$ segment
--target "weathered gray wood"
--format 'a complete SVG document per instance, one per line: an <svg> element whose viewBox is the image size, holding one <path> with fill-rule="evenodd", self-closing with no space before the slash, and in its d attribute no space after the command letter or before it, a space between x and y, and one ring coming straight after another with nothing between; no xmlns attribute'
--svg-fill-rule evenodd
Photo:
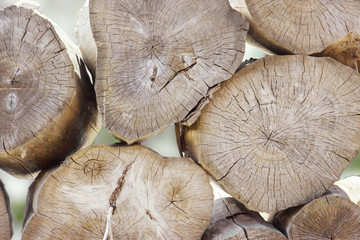
<svg viewBox="0 0 360 240"><path fill-rule="evenodd" d="M167 128L170 124L183 120L203 107L203 99L207 98L214 86L230 77L241 63L244 54L246 33L248 29L248 23L240 14L231 8L227 0L161 0L141 1L123 0L117 1L103 0L89 1L91 27L97 48L97 60L92 59L96 50L91 49L88 44L82 44L81 39L89 40L91 35L81 31L86 31L85 22L79 24L78 33L83 52L89 60L91 65L96 65L96 80L95 87L99 107L103 116L104 125L114 136L129 143L143 140L158 133ZM194 113L195 118L199 115Z"/></svg>
<svg viewBox="0 0 360 240"><path fill-rule="evenodd" d="M104 236L109 208L113 207L110 212L111 220L108 228L114 239L200 239L210 221L213 202L213 194L209 179L205 172L190 159L172 158L165 158L146 148L139 145L132 146L92 146L79 151L66 160L60 167L46 173L42 173L31 187L26 218L23 233L23 239L100 239Z"/></svg>
<svg viewBox="0 0 360 240"><path fill-rule="evenodd" d="M210 225L202 237L202 240L241 240L239 239L248 240L284 240L287 238L272 225L268 223L256 212L251 211L247 209L243 205L232 198L222 198L215 201Z"/></svg>
<svg viewBox="0 0 360 240"><path fill-rule="evenodd" d="M100 126L97 111L95 93L80 54L77 49L57 26L44 17L35 5L33 9L30 1L26 6L13 6L0 10L0 148L0 167L14 175L23 176L54 165L63 160L70 154L83 145L90 144Z"/></svg>
<svg viewBox="0 0 360 240"><path fill-rule="evenodd" d="M282 230L287 235L289 239L307 239L311 240L328 239L360 239L360 207L350 200L346 193L342 189L335 185L334 185L321 197L316 199L305 205L285 210L278 213L275 217L274 222L275 226Z"/></svg>
<svg viewBox="0 0 360 240"><path fill-rule="evenodd" d="M360 2L357 0L339 0L335 1L329 0L297 1L280 0L276 1L268 0L229 0L233 7L244 14L250 22L249 37L250 42L255 42L263 46L276 53L284 54L288 53L303 54L310 54L321 51L330 44L343 37L348 33L352 31L360 32Z"/></svg>
<svg viewBox="0 0 360 240"><path fill-rule="evenodd" d="M344 169L355 156L360 148L360 73L330 58L319 58L318 57L298 56L268 56L253 63L240 70L230 79L221 84L220 88L205 107L196 123L180 132L180 143L182 151L185 156L191 157L209 173L225 191L241 202L249 209L262 212L274 212L294 206L306 203L319 196L337 180Z"/></svg>

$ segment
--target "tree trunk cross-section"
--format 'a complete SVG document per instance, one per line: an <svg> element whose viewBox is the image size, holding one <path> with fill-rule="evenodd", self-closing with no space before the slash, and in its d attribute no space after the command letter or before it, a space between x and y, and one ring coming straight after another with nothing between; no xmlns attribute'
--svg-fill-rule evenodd
<svg viewBox="0 0 360 240"><path fill-rule="evenodd" d="M210 225L203 235L202 240L274 240L286 240L287 238L271 224L266 222L257 212L250 211L243 206L243 205L232 198L223 198L215 200L214 207Z"/></svg>
<svg viewBox="0 0 360 240"><path fill-rule="evenodd" d="M360 147L360 75L354 70L330 58L320 58L304 56L270 56L252 63L239 71L232 78L221 84L220 90L216 92L208 105L204 109L199 119L189 128L182 132L181 147L186 156L190 156L196 161L231 195L250 209L262 212L273 212L302 204L322 195L338 178L346 166L356 155Z"/></svg>
<svg viewBox="0 0 360 240"><path fill-rule="evenodd" d="M0 11L0 167L13 174L25 175L53 165L64 159L71 153L82 145L90 142L95 136L97 129L97 111L95 93L90 82L83 62L76 54L76 49L67 42L65 36L50 22L36 10L20 6L11 6Z"/></svg>
<svg viewBox="0 0 360 240"><path fill-rule="evenodd" d="M307 1L285 0L271 1L273 0L230 0L234 8L243 13L251 23L249 33L250 41L254 40L256 42L276 53L310 54L321 51L327 46L337 40L344 37L347 33L354 31L360 32L360 1L356 0L317 0Z"/></svg>
<svg viewBox="0 0 360 240"><path fill-rule="evenodd" d="M5 240L10 240L12 236L13 232L12 225L12 217L10 211L10 204L9 199L4 187L3 183L0 180L0 239Z"/></svg>
<svg viewBox="0 0 360 240"><path fill-rule="evenodd" d="M103 239L108 211L111 206L114 210L111 218L112 234L114 239L200 239L210 221L213 202L213 192L207 174L190 159L172 158L167 159L144 147L136 145L123 147L115 146L95 146L84 149L76 153L65 161L60 167L40 175L30 189L28 207L22 239Z"/></svg>
<svg viewBox="0 0 360 240"><path fill-rule="evenodd" d="M288 209L280 212L275 217L274 224L286 234L290 240L304 239L311 240L355 239L360 239L360 207L349 199L346 193L340 188L334 185L320 198L316 199L305 205Z"/></svg>
<svg viewBox="0 0 360 240"><path fill-rule="evenodd" d="M91 27L98 50L95 87L98 103L102 114L105 127L114 135L130 144L136 141L142 140L163 130L172 123L182 121L188 114L194 110L201 99L206 98L210 88L230 77L235 71L242 61L248 24L240 14L231 8L227 0L159 0L143 1L123 0L117 1L103 0L89 1Z"/></svg>

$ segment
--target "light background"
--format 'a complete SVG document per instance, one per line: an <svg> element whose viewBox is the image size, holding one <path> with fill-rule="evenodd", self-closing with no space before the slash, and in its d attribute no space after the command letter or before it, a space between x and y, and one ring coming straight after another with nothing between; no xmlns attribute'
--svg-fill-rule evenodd
<svg viewBox="0 0 360 240"><path fill-rule="evenodd" d="M36 0L40 4L44 14L56 23L67 33L71 40L77 43L74 33L74 29L77 19L79 10L85 2L85 0ZM21 232L23 216L23 213L25 209L25 202L27 193L27 189L31 182L30 180L25 180L17 179L0 170L0 178L4 183L10 198L11 206L14 222L14 235L12 239L15 240L21 239ZM167 157L179 157L179 154L176 141L174 126L172 125L162 133L142 143L144 145ZM358 154L356 158L342 174L342 178L347 176L356 175L360 175L360 158ZM93 144L111 144L115 142L115 140L106 130L102 129L99 133ZM255 58L260 58L264 56L264 52L254 47L247 45L244 59ZM0 8L3 8L14 3L19 2L14 0L0 0ZM217 189L215 191L215 195L223 195L223 193Z"/></svg>

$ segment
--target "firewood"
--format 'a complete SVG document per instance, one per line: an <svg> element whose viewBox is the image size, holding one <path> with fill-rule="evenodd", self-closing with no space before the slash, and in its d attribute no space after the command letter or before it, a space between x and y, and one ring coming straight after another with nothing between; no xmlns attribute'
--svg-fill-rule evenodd
<svg viewBox="0 0 360 240"><path fill-rule="evenodd" d="M12 223L12 217L10 211L10 205L9 198L2 182L0 180L0 239L5 240L10 240L13 234Z"/></svg>
<svg viewBox="0 0 360 240"><path fill-rule="evenodd" d="M255 42L275 53L286 54L290 53L301 54L310 54L322 51L327 46L343 37L348 33L354 31L360 32L360 2L357 0L345 0L331 1L327 0L301 1L286 1L282 0L278 1L266 0L229 0L233 7L244 14L250 23L249 35L248 36L250 42Z"/></svg>
<svg viewBox="0 0 360 240"><path fill-rule="evenodd" d="M288 239L271 224L266 222L258 213L249 210L243 205L232 198L222 198L215 201L215 202L210 225L203 235L202 240L215 240L234 239L241 240L239 239L248 240L252 239L261 240L283 240Z"/></svg>
<svg viewBox="0 0 360 240"><path fill-rule="evenodd" d="M100 111L103 117L104 126L116 137L130 144L136 142L141 141L166 129L170 124L181 121L187 122L191 117L189 124L198 116L198 112L205 104L208 96L218 83L229 78L241 63L244 54L246 33L248 29L248 23L240 14L231 8L227 0L161 0L137 1L121 0L117 1L103 0L94 0L89 3L90 22L97 49L93 49L88 43L82 44L82 39L88 42L91 38L91 33L85 34L90 29L86 24L86 19L79 23L77 30L83 53L92 66L96 64L96 79L95 88ZM97 52L97 60L93 57ZM81 15L86 18L86 13Z"/></svg>
<svg viewBox="0 0 360 240"><path fill-rule="evenodd" d="M360 207L350 200L346 193L338 186L334 185L321 197L312 201L305 205L292 208L279 212L275 217L274 224L286 234L289 239L305 239L309 240L328 239L360 239Z"/></svg>
<svg viewBox="0 0 360 240"><path fill-rule="evenodd" d="M44 16L35 5L32 9L30 2L25 6L14 5L0 10L0 98L2 102L0 109L0 167L10 173L17 176L28 176L41 169L48 168L65 159L70 154L82 146L90 143L94 138L99 127L95 93L79 51L75 47L61 30Z"/></svg>
<svg viewBox="0 0 360 240"><path fill-rule="evenodd" d="M180 147L184 155L192 158L207 171L224 190L251 210L262 212L273 212L306 203L323 194L338 178L349 162L353 160L360 148L360 73L330 58L321 58L298 55L300 56L269 56L259 60L243 68L230 79L221 84L220 88L203 110L201 116L192 126L180 129Z"/></svg>
<svg viewBox="0 0 360 240"><path fill-rule="evenodd" d="M314 54L314 56L326 57L327 56L332 58L342 63L355 69L360 73L360 34L355 32L351 32L344 37L326 47L324 50L319 53Z"/></svg>
<svg viewBox="0 0 360 240"><path fill-rule="evenodd" d="M92 146L79 151L66 160L61 166L45 173L41 173L30 189L30 193L23 235L23 239L102 239L106 239L105 232L114 239L200 239L210 222L213 203L213 193L207 174L190 159L174 158L164 158L158 154L140 145L131 146Z"/></svg>

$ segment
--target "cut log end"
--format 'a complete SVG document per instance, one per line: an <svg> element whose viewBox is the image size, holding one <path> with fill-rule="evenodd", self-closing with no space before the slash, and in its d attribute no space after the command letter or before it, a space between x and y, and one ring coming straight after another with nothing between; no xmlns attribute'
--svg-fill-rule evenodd
<svg viewBox="0 0 360 240"><path fill-rule="evenodd" d="M286 53L305 54L310 54L322 51L326 46L343 37L348 33L354 31L360 32L360 2L356 0L346 1L348 0L331 1L327 0L301 1L287 1L283 0L277 1L265 0L229 0L235 8L239 11L247 14L250 24L249 37L256 42L262 45L273 52L282 54ZM245 4L242 3L246 1L246 8L244 8Z"/></svg>
<svg viewBox="0 0 360 240"><path fill-rule="evenodd" d="M307 239L311 240L324 239L360 239L360 207L351 201L341 189L335 186L323 196L310 202L308 204L280 212L275 217L274 224L286 234L289 239Z"/></svg>
<svg viewBox="0 0 360 240"><path fill-rule="evenodd" d="M222 198L215 201L213 212L210 225L202 237L202 240L210 240L241 239L245 240L252 239L286 240L285 236L273 226L265 221L257 212L249 211L243 205L232 198Z"/></svg>
<svg viewBox="0 0 360 240"><path fill-rule="evenodd" d="M85 66L79 57L78 62L74 62L73 48L63 41L53 24L40 13L33 9L21 6L11 6L0 10L0 30L1 34L0 49L0 167L15 175L26 175L48 167L64 159L69 154L84 143L87 139L94 138L97 130L97 112L95 95L86 73ZM84 138L86 132L91 133Z"/></svg>
<svg viewBox="0 0 360 240"><path fill-rule="evenodd" d="M44 176L40 176L32 190L33 196L33 201L29 203L29 209L22 239L33 239L35 236L42 239L70 238L75 235L85 239L102 239L107 228L112 235L114 239L199 239L209 224L213 202L213 193L207 176L200 168L189 159L171 158L166 159L146 148L137 145L133 146L121 147L95 146L79 151L66 161L63 165ZM109 222L108 228L106 224L110 207L113 209Z"/></svg>
<svg viewBox="0 0 360 240"><path fill-rule="evenodd" d="M303 56L270 56L255 62L242 69L226 82L222 83L220 88L204 109L199 119L185 131L178 131L184 135L180 141L183 152L197 162L231 195L250 209L262 212L274 212L307 202L321 195L337 180L344 169L356 155L360 147L360 120L359 116L360 76L356 71L329 58L319 58Z"/></svg>
<svg viewBox="0 0 360 240"><path fill-rule="evenodd" d="M207 98L209 89L232 75L240 64L244 55L246 33L248 29L248 23L241 15L232 9L226 0L210 0L162 1L158 0L137 2L100 0L101 1L90 1L89 7L91 28L94 34L98 52L96 74L97 78L95 86L99 107L103 116L104 126L117 137L129 143L137 142L153 135L164 129L171 124L185 119L189 114L196 117L192 112L201 109L202 98Z"/></svg>

